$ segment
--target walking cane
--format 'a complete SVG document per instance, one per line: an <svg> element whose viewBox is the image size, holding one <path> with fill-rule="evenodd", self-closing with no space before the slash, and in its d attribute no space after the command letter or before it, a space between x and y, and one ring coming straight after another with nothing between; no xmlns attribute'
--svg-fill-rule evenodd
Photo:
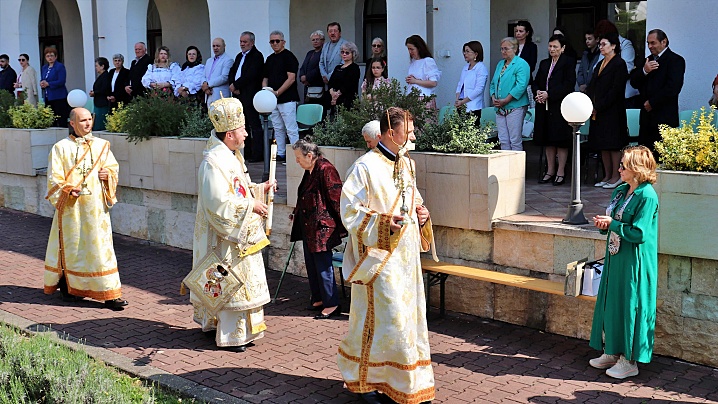
<svg viewBox="0 0 718 404"><path fill-rule="evenodd" d="M297 242L292 242L287 259L286 260L284 268L280 277L280 278L274 297L271 302L275 304L280 289L282 284L282 282L288 268L289 263L294 250L295 244Z"/></svg>

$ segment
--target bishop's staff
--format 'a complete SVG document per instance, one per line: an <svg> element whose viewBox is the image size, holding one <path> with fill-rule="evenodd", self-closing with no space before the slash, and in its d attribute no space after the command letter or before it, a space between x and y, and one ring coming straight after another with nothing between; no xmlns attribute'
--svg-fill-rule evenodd
<svg viewBox="0 0 718 404"><path fill-rule="evenodd" d="M272 225L273 210L274 196L274 186L272 185L269 189L267 193L267 204L268 208L266 222L266 234L267 236L271 235ZM270 150L269 183L273 184L276 178L276 169L277 151L277 147L276 140L273 140Z"/></svg>

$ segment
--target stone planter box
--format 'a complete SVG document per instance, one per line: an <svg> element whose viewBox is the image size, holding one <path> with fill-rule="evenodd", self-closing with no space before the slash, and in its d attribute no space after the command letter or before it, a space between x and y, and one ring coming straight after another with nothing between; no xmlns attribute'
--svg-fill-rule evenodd
<svg viewBox="0 0 718 404"><path fill-rule="evenodd" d="M58 141L68 136L68 128L28 129L0 128L0 172L33 176L35 175L35 170L47 168L48 162L48 156L52 146Z"/></svg>
<svg viewBox="0 0 718 404"><path fill-rule="evenodd" d="M658 194L660 206L659 211L659 252L663 254L718 260L718 235L715 231L715 226L718 221L718 174L708 173L689 172L658 170L658 180L654 186Z"/></svg>
<svg viewBox="0 0 718 404"><path fill-rule="evenodd" d="M203 158L203 151L206 145L207 138L179 138L175 137L153 138L135 144L127 141L128 134L118 133L98 132L94 135L110 141L113 153L120 165L119 182L120 186L185 194L196 195L197 189L197 174L199 165Z"/></svg>
<svg viewBox="0 0 718 404"><path fill-rule="evenodd" d="M523 212L525 208L525 152L501 151L490 155L450 154L427 152L415 152L411 154L417 165L417 185L431 212L433 223L438 226L487 231L493 229L491 224L494 219ZM343 180L347 170L355 160L366 151L359 149L333 147L321 147L324 156L334 164ZM288 206L295 206L297 188L304 172L292 158L287 159L287 180ZM288 157L293 151L288 150Z"/></svg>

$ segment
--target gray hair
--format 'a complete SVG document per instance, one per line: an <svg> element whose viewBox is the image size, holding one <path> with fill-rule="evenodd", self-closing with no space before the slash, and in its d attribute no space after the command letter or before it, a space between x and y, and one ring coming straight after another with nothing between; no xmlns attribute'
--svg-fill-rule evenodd
<svg viewBox="0 0 718 404"><path fill-rule="evenodd" d="M310 39L314 36L316 35L320 37L321 39L325 39L325 35L323 31L321 30L316 30L310 34Z"/></svg>
<svg viewBox="0 0 718 404"><path fill-rule="evenodd" d="M373 120L368 122L363 126L362 130L362 134L366 134L370 139L376 140L378 135L380 135L381 132L380 127L380 122L377 120Z"/></svg>
<svg viewBox="0 0 718 404"><path fill-rule="evenodd" d="M518 50L519 45L518 40L514 37L506 37L502 39L500 43L502 43L507 42L511 44L515 52L519 51Z"/></svg>
<svg viewBox="0 0 718 404"><path fill-rule="evenodd" d="M318 146L313 142L311 136L306 136L306 137L295 142L292 146L292 150L300 150L303 156L307 156L310 153L312 153L315 159L322 156L322 154L319 150Z"/></svg>
<svg viewBox="0 0 718 404"><path fill-rule="evenodd" d="M118 59L122 61L124 64L124 57L123 55L118 53L119 54L114 54L112 57L113 60L117 60Z"/></svg>
<svg viewBox="0 0 718 404"><path fill-rule="evenodd" d="M245 31L240 34L240 38L243 36L249 36L251 42L254 43L256 38L254 33L250 31Z"/></svg>
<svg viewBox="0 0 718 404"><path fill-rule="evenodd" d="M347 50L351 52L353 56L352 60L356 60L356 59L358 55L358 48L353 42L347 41L343 44L342 43L340 50L344 49Z"/></svg>
<svg viewBox="0 0 718 404"><path fill-rule="evenodd" d="M275 30L270 33L270 37L275 35L280 36L283 41L284 39L284 35L282 31L278 30Z"/></svg>

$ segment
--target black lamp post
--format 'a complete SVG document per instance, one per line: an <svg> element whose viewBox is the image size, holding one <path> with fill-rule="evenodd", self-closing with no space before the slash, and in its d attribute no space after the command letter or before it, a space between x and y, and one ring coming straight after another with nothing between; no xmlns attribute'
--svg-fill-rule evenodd
<svg viewBox="0 0 718 404"><path fill-rule="evenodd" d="M571 189L571 201L568 206L568 210L562 222L567 224L580 225L589 223L584 213L580 195L580 136L579 129L590 116L593 110L593 106L591 100L586 94L579 92L574 92L565 97L561 104L561 112L563 117L569 124L573 128L574 136Z"/></svg>

